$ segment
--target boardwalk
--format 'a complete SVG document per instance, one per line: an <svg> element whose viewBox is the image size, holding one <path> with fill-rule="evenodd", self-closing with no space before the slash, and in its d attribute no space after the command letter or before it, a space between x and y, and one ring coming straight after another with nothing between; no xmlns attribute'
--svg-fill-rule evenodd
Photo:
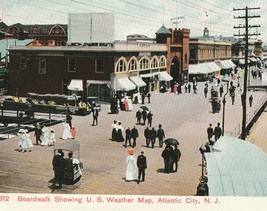
<svg viewBox="0 0 267 211"><path fill-rule="evenodd" d="M148 167L146 175L146 181L139 184L132 182L125 182L125 163L127 154L127 150L119 143L110 141L111 135L111 125L114 120L121 121L125 129L131 127L135 124L135 113L140 105L134 105L134 112L126 112L123 111L118 114L108 114L109 110L109 105L103 105L100 113L98 126L91 126L92 122L92 116L81 117L77 116L73 116L73 124L77 129L77 139L81 145L81 159L84 164L84 170L82 179L75 186L64 186L61 190L57 190L53 193L90 194L118 194L151 195L194 195L201 175L201 155L199 151L200 145L206 142L207 138L206 130L209 123L212 123L214 128L217 123L222 121L222 110L214 115L211 111L211 105L207 98L204 98L203 89L205 83L199 83L199 94L188 94L176 95L172 93L158 94L152 93L151 104L145 104L154 114L153 125L157 128L158 124L161 123L168 137L173 137L179 139L182 156L179 166L178 173L163 174L163 161L161 154L163 149L158 147L158 141L154 149L145 147L145 139L143 138L144 126L137 125L140 135L137 141L137 147L134 149L136 157L143 149L148 160ZM18 138L14 137L0 142L0 192L4 192L15 193L19 192L30 193L50 193L51 191L48 186L48 182L53 176L53 172L51 163L54 147L48 147L34 146L33 151L24 153L15 151L18 143ZM242 109L240 95L237 95L235 105L231 105L231 101L228 95L226 99L225 134L234 134L240 126L242 115ZM266 97L266 92L250 92L254 97L254 104L252 108L248 108L248 111L256 109L257 103ZM65 141L59 139L62 132L62 127L60 124L52 127L56 130L57 141L56 145ZM266 148L266 144L261 146ZM33 132L31 136L33 141Z"/></svg>

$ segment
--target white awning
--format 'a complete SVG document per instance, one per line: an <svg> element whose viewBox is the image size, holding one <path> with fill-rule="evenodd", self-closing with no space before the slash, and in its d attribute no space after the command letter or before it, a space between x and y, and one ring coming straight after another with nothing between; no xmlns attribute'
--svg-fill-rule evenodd
<svg viewBox="0 0 267 211"><path fill-rule="evenodd" d="M143 78L153 77L153 74L151 73L147 73L149 74L140 74L140 77Z"/></svg>
<svg viewBox="0 0 267 211"><path fill-rule="evenodd" d="M118 78L120 79L116 79L116 91L128 91L132 90L136 88L136 85L127 78Z"/></svg>
<svg viewBox="0 0 267 211"><path fill-rule="evenodd" d="M165 70L164 72L160 72L159 75L159 80L162 81L170 81L174 78L173 77L169 75Z"/></svg>
<svg viewBox="0 0 267 211"><path fill-rule="evenodd" d="M99 80L87 80L87 88L92 84L93 84L107 85L108 88L111 88L111 82L110 81L106 81L105 79L105 81Z"/></svg>
<svg viewBox="0 0 267 211"><path fill-rule="evenodd" d="M142 87L146 86L146 83L138 76L132 76L134 77L130 77L130 80L138 87Z"/></svg>
<svg viewBox="0 0 267 211"><path fill-rule="evenodd" d="M231 60L227 60L227 62L230 64L228 65L232 67L231 68L237 67L236 66Z"/></svg>
<svg viewBox="0 0 267 211"><path fill-rule="evenodd" d="M213 149L217 149L215 152L205 153L205 156L207 164L207 172L209 192L209 196L267 196L267 155L259 148L255 145L243 140L231 137L223 136L214 144Z"/></svg>
<svg viewBox="0 0 267 211"><path fill-rule="evenodd" d="M228 60L222 60L220 61L221 69L230 69L233 67L229 64Z"/></svg>
<svg viewBox="0 0 267 211"><path fill-rule="evenodd" d="M89 86L91 84L108 84L111 82L109 81L95 80L87 80L87 85Z"/></svg>
<svg viewBox="0 0 267 211"><path fill-rule="evenodd" d="M214 62L210 62L206 63L209 68L214 72L217 72L221 70L221 68Z"/></svg>
<svg viewBox="0 0 267 211"><path fill-rule="evenodd" d="M207 74L215 72L220 71L220 67L213 62L211 62L207 63L193 64L189 65L189 74Z"/></svg>
<svg viewBox="0 0 267 211"><path fill-rule="evenodd" d="M154 72L154 73L140 74L141 79L142 78L145 78L152 77L159 74L159 72Z"/></svg>
<svg viewBox="0 0 267 211"><path fill-rule="evenodd" d="M68 86L68 90L77 91L83 91L83 80L80 80L72 79L70 85Z"/></svg>

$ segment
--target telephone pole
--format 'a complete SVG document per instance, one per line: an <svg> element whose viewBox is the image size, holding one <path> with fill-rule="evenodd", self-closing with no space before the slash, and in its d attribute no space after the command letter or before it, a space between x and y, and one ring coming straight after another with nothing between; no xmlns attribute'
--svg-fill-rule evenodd
<svg viewBox="0 0 267 211"><path fill-rule="evenodd" d="M240 19L245 19L245 25L242 26L240 25L236 27L235 25L234 28L243 28L245 29L245 33L243 35L239 34L238 35L234 34L234 36L244 36L245 42L245 66L244 79L243 92L241 96L242 106L243 110L242 125L242 130L241 139L245 140L246 138L246 106L247 92L247 88L248 68L248 47L249 45L248 40L249 36L255 36L260 35L256 33L250 34L249 33L249 28L261 27L258 25L249 25L248 23L248 19L255 18L260 18L260 15L249 16L248 13L249 10L255 10L260 9L259 7L255 8L251 8L245 7L246 8L242 8L236 9L238 8L233 8L233 11L245 11L245 16L241 16L235 17L233 18Z"/></svg>

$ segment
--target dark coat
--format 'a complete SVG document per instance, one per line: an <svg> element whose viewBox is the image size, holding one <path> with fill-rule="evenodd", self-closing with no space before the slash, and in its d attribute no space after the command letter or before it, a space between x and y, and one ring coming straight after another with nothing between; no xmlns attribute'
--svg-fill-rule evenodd
<svg viewBox="0 0 267 211"><path fill-rule="evenodd" d="M93 117L98 117L99 113L96 107L95 109L94 107L93 112Z"/></svg>
<svg viewBox="0 0 267 211"><path fill-rule="evenodd" d="M63 172L65 168L64 164L64 160L62 156L63 155L56 154L54 157L52 162L53 166L53 170L57 171L61 171Z"/></svg>
<svg viewBox="0 0 267 211"><path fill-rule="evenodd" d="M142 116L144 120L145 119L147 118L147 113L144 109L142 112Z"/></svg>
<svg viewBox="0 0 267 211"><path fill-rule="evenodd" d="M128 139L132 137L132 133L131 129L127 128L125 131L126 137L126 139Z"/></svg>
<svg viewBox="0 0 267 211"><path fill-rule="evenodd" d="M174 149L172 153L173 155L173 161L176 162L180 160L181 154L180 150L177 148L178 149Z"/></svg>
<svg viewBox="0 0 267 211"><path fill-rule="evenodd" d="M220 137L222 133L222 131L220 127L218 126L216 126L214 130L214 135L218 137Z"/></svg>
<svg viewBox="0 0 267 211"><path fill-rule="evenodd" d="M151 136L151 130L148 128L147 127L144 131L144 134L145 138L150 138Z"/></svg>
<svg viewBox="0 0 267 211"><path fill-rule="evenodd" d="M160 140L161 139L165 138L165 134L163 129L161 128L160 127L157 131L157 136Z"/></svg>
<svg viewBox="0 0 267 211"><path fill-rule="evenodd" d="M209 138L212 137L213 133L213 128L209 127L208 126L207 133Z"/></svg>
<svg viewBox="0 0 267 211"><path fill-rule="evenodd" d="M142 115L142 113L138 110L136 113L136 117L137 119L141 119Z"/></svg>
<svg viewBox="0 0 267 211"><path fill-rule="evenodd" d="M157 133L155 129L151 129L150 133L152 134L150 135L152 139L155 139L157 137Z"/></svg>
<svg viewBox="0 0 267 211"><path fill-rule="evenodd" d="M141 155L138 156L137 161L137 167L140 169L146 169L147 168L147 164L146 157L145 156L141 154Z"/></svg>
<svg viewBox="0 0 267 211"><path fill-rule="evenodd" d="M150 111L147 115L148 122L149 121L151 121L153 116L153 115Z"/></svg>
<svg viewBox="0 0 267 211"><path fill-rule="evenodd" d="M40 137L42 133L42 131L41 127L36 127L35 131L35 135L36 137Z"/></svg>
<svg viewBox="0 0 267 211"><path fill-rule="evenodd" d="M139 135L138 130L135 128L133 128L131 132L132 139L133 138L137 138Z"/></svg>

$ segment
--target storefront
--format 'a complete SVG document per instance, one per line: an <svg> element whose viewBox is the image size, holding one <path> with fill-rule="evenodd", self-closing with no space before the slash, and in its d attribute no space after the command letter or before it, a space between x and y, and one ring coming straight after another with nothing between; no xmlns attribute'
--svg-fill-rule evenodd
<svg viewBox="0 0 267 211"><path fill-rule="evenodd" d="M109 102L110 100L111 86L110 81L91 80L90 80L87 80L87 86L86 84L87 90L87 97L97 97L98 101L103 102Z"/></svg>

